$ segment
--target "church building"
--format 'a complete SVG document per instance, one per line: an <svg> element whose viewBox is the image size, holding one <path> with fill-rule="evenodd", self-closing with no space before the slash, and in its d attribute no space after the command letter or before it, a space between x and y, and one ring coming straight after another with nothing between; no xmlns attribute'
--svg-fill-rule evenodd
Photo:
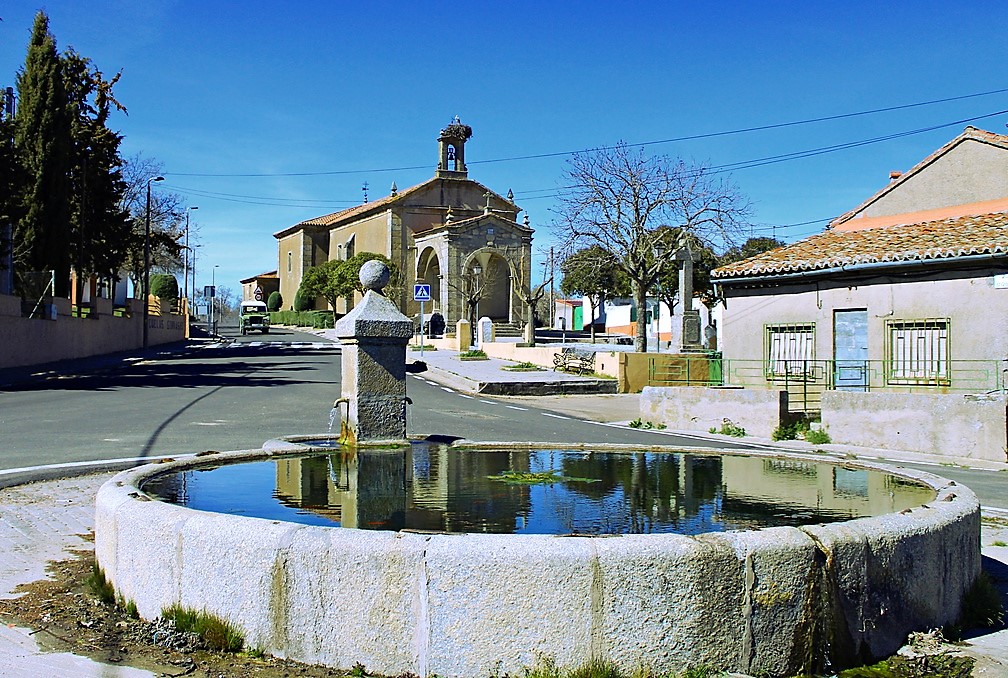
<svg viewBox="0 0 1008 678"><path fill-rule="evenodd" d="M388 257L403 274L403 285L385 290L406 316L418 315L421 305L413 299L414 283L429 284L431 301L425 302L424 314L441 313L450 329L458 319L488 316L496 322L519 323L525 314L519 291L530 285L532 231L526 214L522 224L517 221L522 210L513 201L513 194L503 197L468 177L465 146L473 131L457 118L440 132L438 140L439 159L434 177L402 191L393 184L388 196L338 212L305 220L274 234L278 242L280 291L285 308L290 308L306 270L332 260L345 260L361 252L374 252ZM350 308L336 308L337 313L346 313ZM319 308L325 308L325 301L319 300Z"/></svg>

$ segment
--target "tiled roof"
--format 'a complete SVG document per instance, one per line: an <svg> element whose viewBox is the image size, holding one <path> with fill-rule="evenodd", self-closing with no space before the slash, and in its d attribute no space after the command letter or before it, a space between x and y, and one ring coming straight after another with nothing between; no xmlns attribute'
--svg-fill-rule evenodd
<svg viewBox="0 0 1008 678"><path fill-rule="evenodd" d="M306 228L315 227L330 228L340 224L349 222L360 216L373 212L378 212L415 193L430 186L434 182L446 180L442 177L433 177L421 183L400 191L393 195L386 196L377 200L365 203L334 213L308 219L274 233L274 237L280 238ZM466 178L464 179L446 179L450 181L466 181L476 185L483 193L490 192L496 197L507 200L479 182Z"/></svg>
<svg viewBox="0 0 1008 678"><path fill-rule="evenodd" d="M964 141L972 140L1008 149L1008 136L998 134L970 126L967 126L962 133L935 151L873 195L855 208L838 217L831 222L830 226L836 226L853 218L872 204L911 178Z"/></svg>
<svg viewBox="0 0 1008 678"><path fill-rule="evenodd" d="M770 275L812 271L879 262L901 263L917 260L940 260L979 254L995 254L1008 255L1008 213L1000 212L916 223L855 230L831 229L789 245L716 269L711 277L720 280L760 275Z"/></svg>

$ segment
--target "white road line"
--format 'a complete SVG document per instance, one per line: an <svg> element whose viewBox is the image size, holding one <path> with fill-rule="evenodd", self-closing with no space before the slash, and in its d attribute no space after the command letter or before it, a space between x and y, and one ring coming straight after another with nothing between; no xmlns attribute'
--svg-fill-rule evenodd
<svg viewBox="0 0 1008 678"><path fill-rule="evenodd" d="M442 390L450 393L454 393L454 390L447 387L441 386L441 388Z"/></svg>
<svg viewBox="0 0 1008 678"><path fill-rule="evenodd" d="M527 408L523 408L511 405L506 405L507 408L516 410L521 411L528 411L528 409Z"/></svg>
<svg viewBox="0 0 1008 678"><path fill-rule="evenodd" d="M565 420L569 420L572 418L568 417L544 412L542 414L547 417Z"/></svg>
<svg viewBox="0 0 1008 678"><path fill-rule="evenodd" d="M468 399L476 399L472 396L471 396L463 394L458 394L460 397Z"/></svg>
<svg viewBox="0 0 1008 678"><path fill-rule="evenodd" d="M481 399L479 399L479 402L484 404L493 405L497 405L498 403L494 401L489 401Z"/></svg>

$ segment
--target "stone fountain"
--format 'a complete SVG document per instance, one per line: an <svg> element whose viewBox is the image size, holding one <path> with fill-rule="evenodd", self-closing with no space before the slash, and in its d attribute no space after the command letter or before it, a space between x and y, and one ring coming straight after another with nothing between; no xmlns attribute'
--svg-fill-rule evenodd
<svg viewBox="0 0 1008 678"><path fill-rule="evenodd" d="M964 595L979 574L979 505L972 491L931 474L888 469L889 473L930 487L935 500L900 512L836 523L697 534L627 534L611 537L374 531L306 525L195 510L154 500L142 489L146 481L194 468L273 459L306 447L287 443L260 450L236 451L141 467L117 475L100 489L96 502L95 556L121 598L134 602L142 618L153 619L172 603L207 610L240 626L249 645L280 656L347 669L359 663L375 674L459 677L519 672L548 656L564 667L602 658L629 672L643 665L660 674L700 666L770 676L794 675L814 664L832 666L892 654L910 632L954 623ZM363 301L336 325L343 347L342 399L348 408L344 428L358 446L406 447L406 373L405 346L413 326L380 292L389 277L381 263L362 266ZM777 465L822 463L822 456L748 453ZM533 443L508 443L509 450L528 449ZM458 455L476 444L456 444ZM606 446L628 454L637 448ZM580 445L589 454L602 447Z"/></svg>

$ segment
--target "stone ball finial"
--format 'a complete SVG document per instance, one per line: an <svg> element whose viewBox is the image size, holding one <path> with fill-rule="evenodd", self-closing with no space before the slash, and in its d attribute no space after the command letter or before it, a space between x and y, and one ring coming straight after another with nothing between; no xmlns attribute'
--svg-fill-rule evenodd
<svg viewBox="0 0 1008 678"><path fill-rule="evenodd" d="M359 274L359 279L362 285L365 290L372 290L380 293L382 289L386 287L390 279L390 269L385 263L379 260L369 260L361 266Z"/></svg>

